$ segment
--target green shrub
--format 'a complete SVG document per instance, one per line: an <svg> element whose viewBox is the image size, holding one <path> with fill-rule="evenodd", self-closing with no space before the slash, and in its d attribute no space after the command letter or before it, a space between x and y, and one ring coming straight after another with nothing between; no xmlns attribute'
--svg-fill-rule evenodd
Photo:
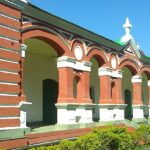
<svg viewBox="0 0 150 150"><path fill-rule="evenodd" d="M47 150L47 147L45 146L40 146L42 147L39 147L35 148L37 147L29 149L30 150Z"/></svg>
<svg viewBox="0 0 150 150"><path fill-rule="evenodd" d="M118 148L120 150L124 150L129 149L127 150L131 149L132 145L132 140L131 135L127 132L127 128L125 127L112 127L114 128L110 128L110 131L117 135L118 141L118 145L119 143Z"/></svg>
<svg viewBox="0 0 150 150"><path fill-rule="evenodd" d="M62 150L60 149L59 149L58 145L53 145L55 146L42 146L35 148L37 147L33 148L28 149L30 150Z"/></svg>
<svg viewBox="0 0 150 150"><path fill-rule="evenodd" d="M123 150L127 149L129 150L132 146L132 140L131 135L127 132L127 128L123 127L119 128L121 127L116 127L110 126L109 128L101 130L102 129L96 129L92 132L95 133L98 135L99 139L101 139L101 146L102 144L101 149L104 150Z"/></svg>
<svg viewBox="0 0 150 150"><path fill-rule="evenodd" d="M132 132L134 133L130 133L130 134L132 141L132 147L136 147L140 146L140 142L142 139L140 134L136 132Z"/></svg>
<svg viewBox="0 0 150 150"><path fill-rule="evenodd" d="M100 149L105 150L114 150L118 148L119 142L118 144L118 139L117 135L111 132L110 129L102 129L104 130L98 129L96 129L92 132L96 134L97 134L97 135L99 139L100 142L101 140L101 145Z"/></svg>
<svg viewBox="0 0 150 150"><path fill-rule="evenodd" d="M132 147L132 139L130 134L126 132L118 134L119 142L118 142L119 144L119 148L117 149L122 150L127 150L125 149L130 150Z"/></svg>
<svg viewBox="0 0 150 150"><path fill-rule="evenodd" d="M125 127L117 127L113 126L107 129L108 130L113 133L118 135L118 134L122 133L126 133L127 132L127 128Z"/></svg>
<svg viewBox="0 0 150 150"><path fill-rule="evenodd" d="M75 141L72 141L65 139L63 140L62 140L58 146L57 150L74 150L75 145Z"/></svg>
<svg viewBox="0 0 150 150"><path fill-rule="evenodd" d="M141 125L140 128L139 127L136 131L138 137L141 137L140 141L141 139L143 142L143 144L150 144L150 126L148 125Z"/></svg>
<svg viewBox="0 0 150 150"><path fill-rule="evenodd" d="M36 148L32 148L29 150L130 150L131 148L135 150L141 149L141 144L150 144L150 126L146 125L143 125L134 132L130 133L129 133L125 127L118 127L110 126L107 128L103 129L97 128L95 129L91 132L83 136L79 137L75 140L74 141L66 140L62 140L58 145L50 146L44 146Z"/></svg>
<svg viewBox="0 0 150 150"><path fill-rule="evenodd" d="M46 150L61 150L58 145L54 145L56 146L48 146Z"/></svg>
<svg viewBox="0 0 150 150"><path fill-rule="evenodd" d="M92 133L88 133L87 135L82 136L78 138L77 139L75 143L75 148L74 146L75 150L99 150L101 146L101 142L97 135L97 134Z"/></svg>

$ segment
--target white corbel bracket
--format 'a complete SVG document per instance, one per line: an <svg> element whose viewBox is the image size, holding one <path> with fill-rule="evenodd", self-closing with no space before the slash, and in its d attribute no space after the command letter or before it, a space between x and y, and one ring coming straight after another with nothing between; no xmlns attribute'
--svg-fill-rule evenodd
<svg viewBox="0 0 150 150"><path fill-rule="evenodd" d="M25 58L25 52L27 48L28 47L24 44L21 44L21 57Z"/></svg>
<svg viewBox="0 0 150 150"><path fill-rule="evenodd" d="M142 83L142 80L140 75L136 75L132 77L131 82L134 83Z"/></svg>
<svg viewBox="0 0 150 150"><path fill-rule="evenodd" d="M30 106L33 104L30 102L20 102L19 107L20 105L20 127L25 128L26 128L26 111L29 105Z"/></svg>
<svg viewBox="0 0 150 150"><path fill-rule="evenodd" d="M110 68L106 67L102 67L98 69L98 76L109 76L118 78L122 78L122 71L120 70L114 70Z"/></svg>
<svg viewBox="0 0 150 150"><path fill-rule="evenodd" d="M19 103L20 108L27 107L27 106L31 106L32 104L32 102L25 102L23 101Z"/></svg>
<svg viewBox="0 0 150 150"><path fill-rule="evenodd" d="M77 70L85 71L90 72L91 70L92 63L90 62L85 61L79 62L81 61L76 61L75 58L73 58L66 56L61 56L63 57L59 57L57 60L57 68L61 68L66 67L71 68Z"/></svg>

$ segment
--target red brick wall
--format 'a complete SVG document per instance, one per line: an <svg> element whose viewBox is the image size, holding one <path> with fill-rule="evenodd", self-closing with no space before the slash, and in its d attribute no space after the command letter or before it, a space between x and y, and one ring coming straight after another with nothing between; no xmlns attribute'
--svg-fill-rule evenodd
<svg viewBox="0 0 150 150"><path fill-rule="evenodd" d="M21 90L20 83L21 79L20 78L20 49L20 37L21 21L20 23L21 17L21 12L18 10L12 8L3 4L0 4L0 128L7 127L13 127L20 126L20 122L19 118L20 114L20 108L18 107L20 99L19 95Z"/></svg>

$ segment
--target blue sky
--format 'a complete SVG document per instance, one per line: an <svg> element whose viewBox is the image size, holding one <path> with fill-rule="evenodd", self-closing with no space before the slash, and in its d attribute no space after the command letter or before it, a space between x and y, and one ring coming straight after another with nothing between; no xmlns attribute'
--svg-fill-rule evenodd
<svg viewBox="0 0 150 150"><path fill-rule="evenodd" d="M117 40L121 38L124 34L124 30L122 26L125 21L126 17L129 17L131 23L133 27L131 31L132 34L135 40L139 44L141 48L145 53L145 54L150 56L150 0L73 0L30 0L32 4L33 4L55 15L74 23L91 31L108 38L112 40Z"/></svg>

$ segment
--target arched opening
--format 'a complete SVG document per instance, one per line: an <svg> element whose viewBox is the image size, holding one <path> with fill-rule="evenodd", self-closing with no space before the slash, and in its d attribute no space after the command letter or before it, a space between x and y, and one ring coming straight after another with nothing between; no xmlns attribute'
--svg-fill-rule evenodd
<svg viewBox="0 0 150 150"><path fill-rule="evenodd" d="M98 55L94 55L91 59L90 61L92 64L90 76L90 97L92 100L93 104L99 104L100 94L100 79L98 75L98 71L99 67L100 67L105 64L104 60L99 56ZM99 122L99 109L98 105L94 105L96 106L94 107L92 112L93 114L93 121L97 122L98 120Z"/></svg>
<svg viewBox="0 0 150 150"><path fill-rule="evenodd" d="M56 124L57 122L57 110L55 106L56 102L57 102L58 94L58 82L54 81L56 80L50 79L45 79L43 82L43 122L46 124Z"/></svg>
<svg viewBox="0 0 150 150"><path fill-rule="evenodd" d="M127 104L127 107L125 109L125 119L131 119L132 117L132 104L131 91L127 89L125 90L124 91L124 96L125 104Z"/></svg>
<svg viewBox="0 0 150 150"><path fill-rule="evenodd" d="M148 85L148 78L146 74L144 73L142 73L142 101L144 106L145 104L144 113L144 117L148 118L149 117L149 113L148 102L149 98Z"/></svg>
<svg viewBox="0 0 150 150"><path fill-rule="evenodd" d="M91 98L93 103L98 104L99 100L100 92L100 81L98 75L98 71L99 65L96 59L94 58L91 59L92 66L90 76L90 98Z"/></svg>
<svg viewBox="0 0 150 150"><path fill-rule="evenodd" d="M123 73L122 84L122 96L123 94L124 103L128 105L125 107L125 119L130 119L128 120L132 119L133 115L132 103L133 95L132 97L133 93L133 87L131 82L132 76L133 75L130 69L126 67L123 67L122 69Z"/></svg>
<svg viewBox="0 0 150 150"><path fill-rule="evenodd" d="M24 74L23 85L24 83L24 92L26 96L28 101L32 102L32 106L27 111L27 122L29 125L46 124L44 123L49 124L51 125L56 123L57 117L56 109L55 104L57 102L58 92L58 77L57 60L58 54L55 48L50 45L42 39L36 38L29 38L25 40L25 44L27 45L26 56L24 62L23 70Z"/></svg>
<svg viewBox="0 0 150 150"><path fill-rule="evenodd" d="M114 80L111 84L111 99L114 100L116 99L116 88Z"/></svg>

